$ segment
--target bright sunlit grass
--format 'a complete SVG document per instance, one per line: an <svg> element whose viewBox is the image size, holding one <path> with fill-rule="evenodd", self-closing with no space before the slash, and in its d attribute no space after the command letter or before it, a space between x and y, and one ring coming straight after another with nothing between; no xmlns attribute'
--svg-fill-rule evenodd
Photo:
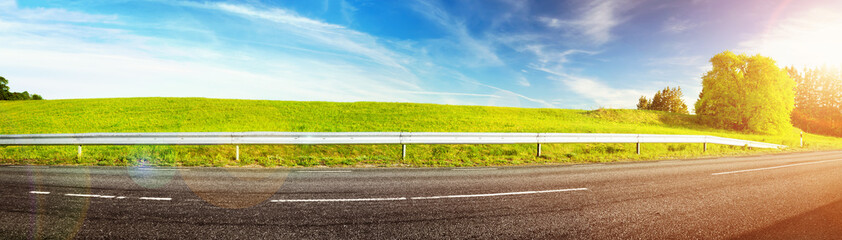
<svg viewBox="0 0 842 240"><path fill-rule="evenodd" d="M711 135L788 145L798 149L798 130L779 136L746 134L708 128L696 124L695 116L651 111L625 110L596 110L534 109L399 103L376 103L370 102L348 103L270 101L191 98L124 98L120 99L88 99L0 102L1 134L116 132L197 132L252 131L341 132L380 131L434 132L550 132L573 133L639 133ZM602 162L608 161L741 154L747 151L740 147L710 145L707 153L702 152L701 144L643 144L643 154L637 155L633 144L548 144L543 147L543 157L535 158L535 145L409 145L407 160L400 161L400 145L359 145L241 146L241 162L233 161L234 146L86 146L83 160L75 160L75 146L42 146L0 147L0 160L10 163L112 165L145 164L203 166L246 165L281 166L474 166L543 163ZM807 142L810 149L842 148L842 141L837 138L808 135ZM752 150L752 152L778 152L778 150Z"/></svg>

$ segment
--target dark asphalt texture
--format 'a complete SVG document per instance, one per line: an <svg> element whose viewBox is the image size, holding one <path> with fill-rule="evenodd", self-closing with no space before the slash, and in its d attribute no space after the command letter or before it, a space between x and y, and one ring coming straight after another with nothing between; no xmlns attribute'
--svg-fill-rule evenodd
<svg viewBox="0 0 842 240"><path fill-rule="evenodd" d="M434 238L541 239L842 239L842 151L723 158L627 163L461 169L442 168L390 169L305 168L277 169L87 167L0 166L0 239L52 238L111 239L426 239ZM577 188L588 190L430 199L411 199L421 197L505 193ZM281 199L343 199L404 198L408 199L372 201L272 202ZM766 169L718 175L711 174L759 168ZM101 197L68 196L64 194L93 194ZM47 194L35 194L30 191L51 192ZM149 200L141 197L170 199Z"/></svg>

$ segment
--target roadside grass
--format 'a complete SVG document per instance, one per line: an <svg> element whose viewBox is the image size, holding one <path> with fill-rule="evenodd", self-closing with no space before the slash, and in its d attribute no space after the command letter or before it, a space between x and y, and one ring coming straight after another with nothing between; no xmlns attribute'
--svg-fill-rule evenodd
<svg viewBox="0 0 842 240"><path fill-rule="evenodd" d="M0 102L0 134L119 132L211 132L282 131L305 132L378 132L393 131L416 132L550 132L573 133L632 133L710 135L788 145L787 151L842 149L842 139L805 133L806 147L799 148L799 129L793 129L784 135L768 135L748 134L716 129L697 124L696 117L692 115L621 109L601 109L592 111L559 109L540 109L401 103L358 102L354 103L272 101L192 98L118 98L114 99L85 99ZM702 144L642 144L642 155L635 154L635 144L543 144L542 157L535 157L536 146L531 144L495 145L408 145L407 160L400 160L400 145L241 145L240 161L234 161L234 146L85 146L82 159L76 159L76 146L0 146L0 164L54 164L119 166L126 165L192 166L375 166L382 167L405 166L434 166L438 167L576 163L626 161L754 154L780 152L781 150L757 149L709 144L707 153L702 151Z"/></svg>

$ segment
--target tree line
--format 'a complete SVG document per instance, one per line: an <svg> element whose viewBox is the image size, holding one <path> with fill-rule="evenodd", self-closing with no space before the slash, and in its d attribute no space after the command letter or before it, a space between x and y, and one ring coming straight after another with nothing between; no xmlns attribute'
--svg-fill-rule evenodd
<svg viewBox="0 0 842 240"><path fill-rule="evenodd" d="M7 86L9 81L0 75L0 100L44 100L41 96L37 94L31 94L26 91L20 92L10 92L10 88Z"/></svg>
<svg viewBox="0 0 842 240"><path fill-rule="evenodd" d="M713 127L746 132L779 134L792 128L791 117L795 103L795 82L790 78L789 69L779 69L773 59L759 55L735 54L729 51L724 51L711 58L712 69L702 76L702 82L703 88L694 106L696 115L699 122ZM680 87L674 88L668 87L657 92L651 102L644 97L640 98L637 105L638 109L688 113L686 106L683 101ZM838 95L838 90L833 92Z"/></svg>
<svg viewBox="0 0 842 240"><path fill-rule="evenodd" d="M842 69L834 67L821 66L823 67L807 68L800 71L793 67L787 67L786 71L796 84L795 108L792 114L791 118L793 125L800 128L805 131L813 133L842 137Z"/></svg>

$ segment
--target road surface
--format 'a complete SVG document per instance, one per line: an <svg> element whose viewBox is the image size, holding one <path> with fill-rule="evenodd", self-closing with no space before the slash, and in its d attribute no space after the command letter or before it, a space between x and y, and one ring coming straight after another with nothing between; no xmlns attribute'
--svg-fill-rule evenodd
<svg viewBox="0 0 842 240"><path fill-rule="evenodd" d="M262 169L0 166L0 238L211 238L267 238L297 239L350 238L361 239L498 238L507 239L538 238L603 239L607 238L674 239L733 239L837 239L842 237L842 151L650 162L548 166L479 168L366 169L326 168Z"/></svg>

